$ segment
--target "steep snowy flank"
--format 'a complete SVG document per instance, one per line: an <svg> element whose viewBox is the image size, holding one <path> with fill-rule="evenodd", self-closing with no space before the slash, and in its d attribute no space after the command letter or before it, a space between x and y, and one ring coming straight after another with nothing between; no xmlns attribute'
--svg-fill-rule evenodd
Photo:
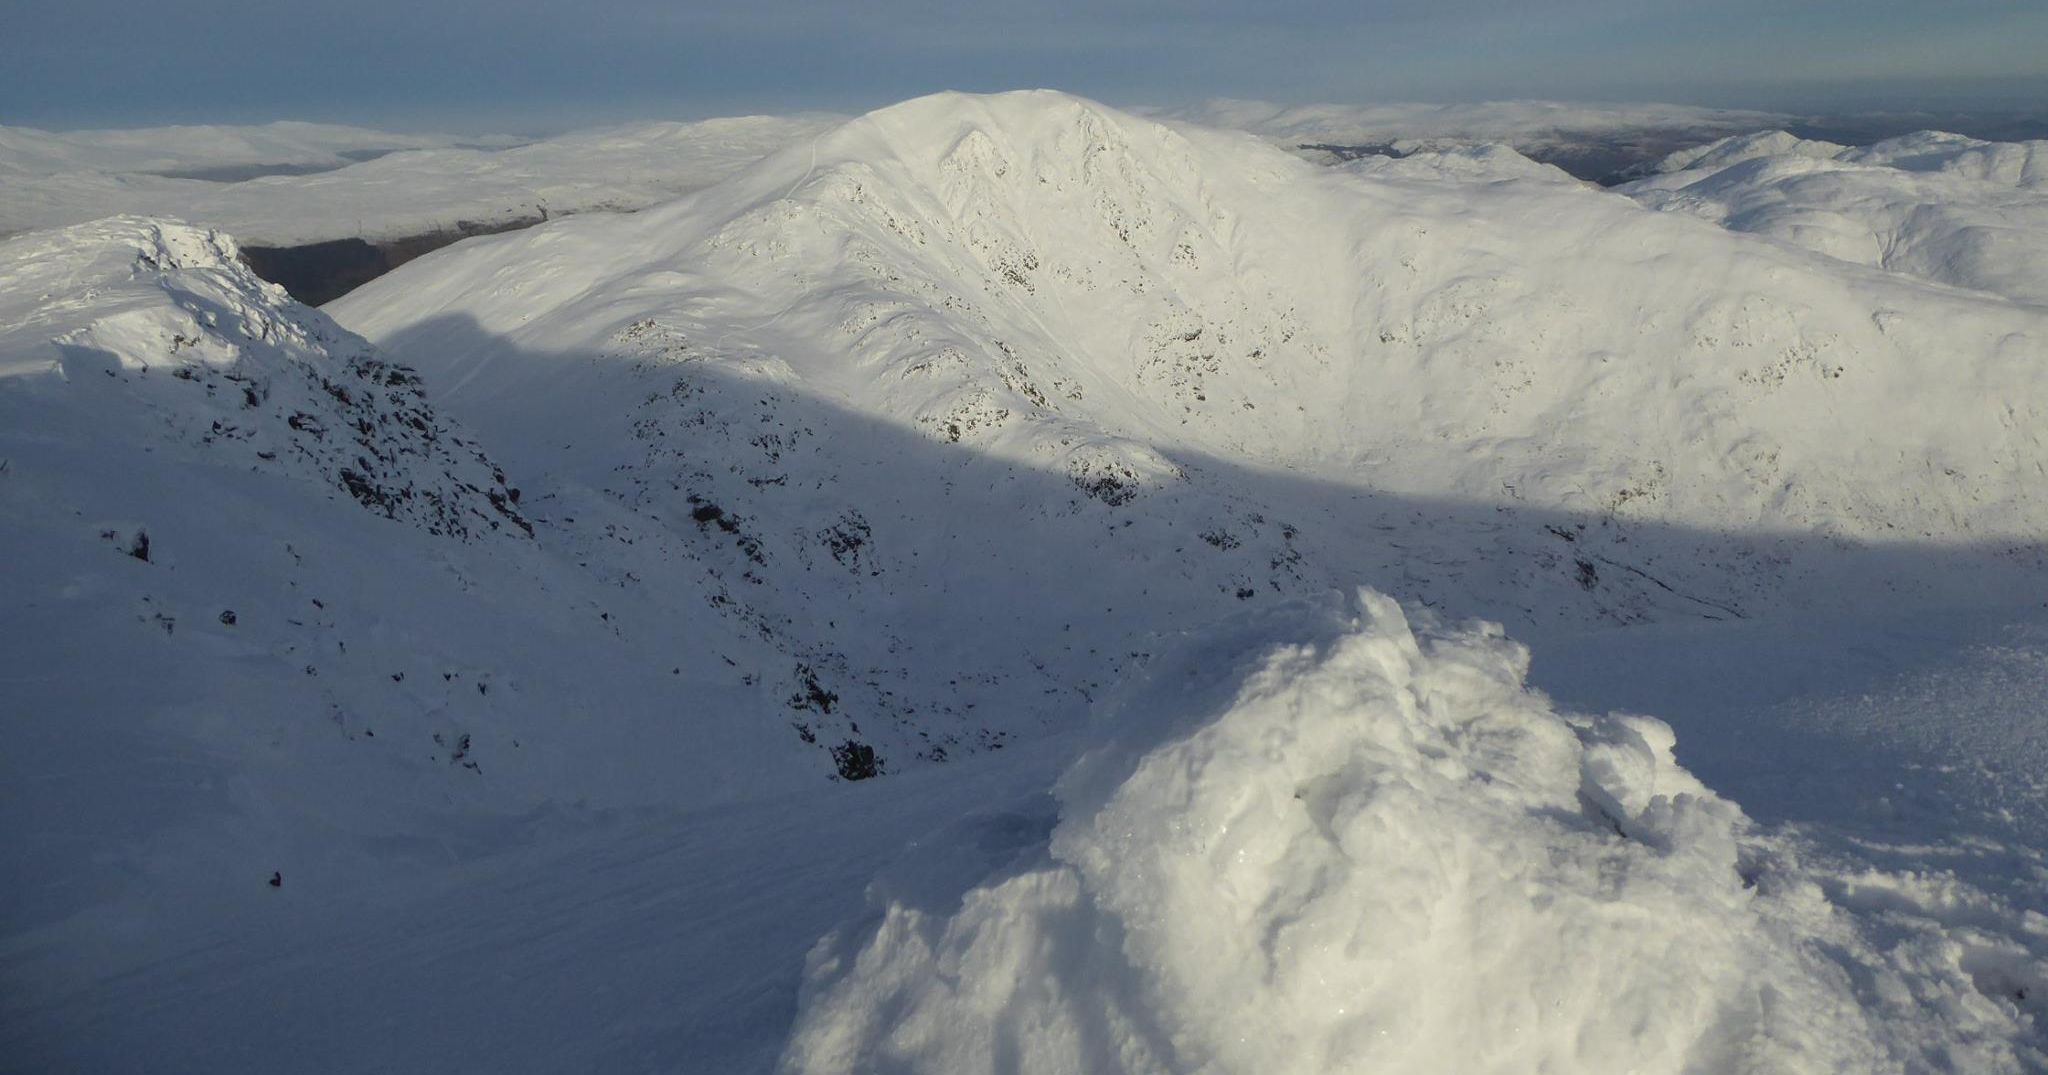
<svg viewBox="0 0 2048 1075"><path fill-rule="evenodd" d="M1844 260L2048 307L2048 267L2037 253L2048 239L2048 142L1992 143L1940 132L1924 132L1857 148L1798 139L1781 131L1728 139L1669 157L1658 166L1661 174L1621 188L1646 206L1707 218L1733 230L1760 234Z"/></svg>
<svg viewBox="0 0 2048 1075"><path fill-rule="evenodd" d="M2034 578L2048 506L2039 496L2040 314L1837 266L1566 183L1332 173L1238 135L1161 126L1056 93L929 97L867 116L688 199L626 219L581 218L431 256L331 307L336 316L447 387L446 402L539 487L594 489L699 549L722 611L783 646L808 685L792 702L800 734L935 757L1058 720L1148 655L1156 624L1208 620L1243 602L1379 580L1407 596L1531 623L1735 617L1844 596L1842 569L1894 594L1934 592L1964 559ZM1885 562L1892 541L1938 542L1951 549L1903 572Z"/></svg>
<svg viewBox="0 0 2048 1075"><path fill-rule="evenodd" d="M1625 202L1561 186L1489 190L1332 177L1230 136L1170 130L1055 94L925 99L863 119L711 193L640 219L566 227L436 260L336 309L382 337L435 315L460 312L521 345L582 350L625 331L640 310L706 349L781 348L796 375L890 410L901 424L1024 459L1048 453L1047 435L1082 428L1297 467L1374 468L1375 486L1431 463L1427 489L1498 498L1501 478L1538 503L1650 499L1654 515L1709 525L1788 524L1851 532L2036 534L2043 512L2000 481L1937 493L1944 506L1895 504L1897 471L1922 452L1982 461L2038 452L1984 391L2031 403L2033 377L2020 358L2042 329L2039 317L1847 272L1631 210ZM1907 390L1921 405L1893 417L1887 463L1856 430ZM1614 468L1725 468L1727 455L1765 455L1732 474L1698 471L1641 489ZM1477 471L1443 484L1439 468Z"/></svg>
<svg viewBox="0 0 2048 1075"><path fill-rule="evenodd" d="M188 957L195 917L230 921L264 913L273 874L324 899L356 900L393 878L518 843L544 828L577 825L583 808L702 803L831 776L830 757L799 742L775 715L792 687L785 666L705 612L688 579L658 574L681 550L597 505L534 500L426 396L418 375L249 274L222 235L167 222L119 219L0 242L0 562L7 565L0 621L5 746L0 763L0 874L17 879L0 898L6 936L0 1028L7 1063L56 1070L68 1041L20 1042L21 1018L81 984ZM663 582L659 601L624 584L637 575ZM588 530L566 531L549 518L578 518Z"/></svg>
<svg viewBox="0 0 2048 1075"><path fill-rule="evenodd" d="M309 175L276 175L233 183L203 182L98 167L12 179L0 196L0 234L76 223L120 212L171 217L228 230L244 243L283 246L351 237L382 241L441 231L489 229L583 211L638 209L714 183L766 154L836 123L837 117L808 115L787 117L739 117L687 123L649 123L577 132L508 149L431 145ZM0 140L0 163L10 160L12 147Z"/></svg>
<svg viewBox="0 0 2048 1075"><path fill-rule="evenodd" d="M386 362L323 315L291 303L237 262L233 242L218 233L138 218L122 218L14 240L0 246L0 277L8 295L0 311L0 377L56 379L65 383L107 378L120 406L145 413L158 433L183 449L235 466L338 489L379 514L459 538L532 533L501 473L474 443L443 427L412 370Z"/></svg>
<svg viewBox="0 0 2048 1075"><path fill-rule="evenodd" d="M1413 633L1394 602L1367 591L1354 622L1327 624L1313 640L1268 649L1261 628L1245 625L1163 667L1104 724L1112 743L1087 754L1059 784L1060 815L1046 850L1027 849L956 903L927 904L917 891L878 885L878 914L814 949L804 1007L783 1062L785 1072L1500 1072L2027 1072L2047 1063L2048 931L2038 917L1960 885L1806 860L1800 841L1764 833L1674 762L1672 730L1650 717L1563 714L1522 685L1528 654L1488 625Z"/></svg>

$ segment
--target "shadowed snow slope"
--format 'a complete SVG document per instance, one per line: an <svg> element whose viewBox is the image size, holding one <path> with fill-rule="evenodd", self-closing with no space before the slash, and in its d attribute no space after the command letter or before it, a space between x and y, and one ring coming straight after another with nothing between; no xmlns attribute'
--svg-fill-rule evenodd
<svg viewBox="0 0 2048 1075"><path fill-rule="evenodd" d="M178 225L124 218L0 242L0 559L8 568L0 630L8 748L0 753L0 872L11 879L0 906L8 937L4 1023L74 987L179 951L194 913L236 918L266 895L271 872L326 893L360 892L394 875L522 837L569 803L700 802L829 773L776 723L708 719L713 712L775 710L736 668L758 644L723 632L716 616L660 613L604 573L632 570L631 552L586 571L570 537L529 520L519 492L483 451L424 396L418 375L246 271L223 236ZM696 749L726 758L716 770L678 781Z"/></svg>
<svg viewBox="0 0 2048 1075"><path fill-rule="evenodd" d="M594 488L696 546L725 613L776 639L838 704L799 715L805 733L935 756L1056 720L1150 653L1149 631L1224 614L1240 603L1378 581L1400 594L1523 623L1739 616L1874 591L1923 597L1946 589L1920 566L1836 572L1906 542L1935 544L1944 563L1979 557L1992 579L2036 576L2048 501L2040 496L2041 314L1815 259L1569 183L1468 181L1455 172L1353 175L1310 166L1244 135L1170 128L1057 93L928 97L866 116L690 198L629 218L572 220L430 256L331 307L337 317L429 374L456 412L537 486Z"/></svg>
<svg viewBox="0 0 2048 1075"><path fill-rule="evenodd" d="M2036 306L2048 306L2048 261L2039 253L2048 242L2048 142L1999 143L1928 131L1855 148L1802 139L1778 130L1728 139L1670 156L1657 167L1661 174L1621 188L1646 206L1710 219L1733 230L1760 234L1842 260L1999 295Z"/></svg>
<svg viewBox="0 0 2048 1075"><path fill-rule="evenodd" d="M1981 929L1953 933L1908 901L1860 914L1823 893L1830 870L1805 866L1793 841L1757 834L1739 811L1673 763L1671 729L1648 717L1563 715L1522 685L1527 653L1486 626L1413 635L1394 602L1366 592L1356 622L1328 623L1315 641L1264 649L1250 630L1167 664L1115 711L1108 745L1085 756L1058 786L1061 816L1044 859L1023 858L950 906L879 894L880 917L819 944L786 1072L1532 1072L2023 1072L2044 1063L2039 973L2048 934L2024 913L1968 891Z"/></svg>

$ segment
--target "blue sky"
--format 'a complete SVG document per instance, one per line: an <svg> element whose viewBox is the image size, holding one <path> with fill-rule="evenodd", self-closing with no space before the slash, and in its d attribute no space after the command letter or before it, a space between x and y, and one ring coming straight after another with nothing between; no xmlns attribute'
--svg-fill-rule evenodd
<svg viewBox="0 0 2048 1075"><path fill-rule="evenodd" d="M1788 109L2048 107L2048 4L2037 0L1391 0L1385 2L1170 0L761 0L745 3L583 0L0 0L0 123L58 128L297 118L396 126L537 133L597 121L807 108L855 111L933 90L1052 86L1118 103L1172 104L1220 95L1286 101L1453 101L1509 97L1664 101Z"/></svg>

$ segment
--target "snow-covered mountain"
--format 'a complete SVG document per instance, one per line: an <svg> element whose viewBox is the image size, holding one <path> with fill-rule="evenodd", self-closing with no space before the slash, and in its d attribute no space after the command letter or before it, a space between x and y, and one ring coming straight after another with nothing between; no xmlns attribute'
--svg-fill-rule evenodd
<svg viewBox="0 0 2048 1075"><path fill-rule="evenodd" d="M951 754L1067 712L1144 659L1158 624L1199 622L1241 605L1376 580L1403 595L1530 624L1743 616L1843 598L1838 571L1867 572L1889 593L1922 593L1979 555L1990 580L2036 572L2048 507L2027 478L2040 468L2038 314L1811 260L1571 184L1349 175L1313 167L1243 136L1165 127L1056 94L926 98L861 119L698 196L627 219L587 218L434 256L334 305L335 315L444 387L448 405L534 482L605 490L657 526L695 541L726 612L780 638L841 702L819 725L858 721L897 753ZM1931 575L1876 567L1894 543L1934 541L1951 550ZM918 669L951 668L935 696ZM565 427L558 445L523 433Z"/></svg>
<svg viewBox="0 0 2048 1075"><path fill-rule="evenodd" d="M2038 247L2048 230L2048 141L1996 143L1930 131L1856 148L1797 138L1781 130L1731 138L1672 155L1658 165L1659 174L1625 186L1624 192L1653 208L1697 216L1736 230L1763 235L1842 260L1999 295L2038 306L2048 306L2048 279Z"/></svg>
<svg viewBox="0 0 2048 1075"><path fill-rule="evenodd" d="M311 174L267 176L229 183L160 176L140 167L82 166L101 158L81 154L81 167L54 170L36 161L32 148L7 141L16 131L0 131L0 168L12 161L44 169L10 180L0 198L0 235L69 224L117 213L172 217L228 231L246 244L288 246L345 238L385 241L438 232L489 230L577 212L635 210L711 184L767 154L837 123L841 116L739 117L684 123L655 122L586 130L516 146L464 146L414 139L401 151ZM175 145L179 129L168 129L158 142Z"/></svg>
<svg viewBox="0 0 2048 1075"><path fill-rule="evenodd" d="M317 312L253 278L218 232L130 218L0 242L0 551L17 570L0 673L24 713L0 769L11 872L48 880L9 895L0 1010L0 1053L42 1066L219 1068L252 1059L310 1069L1333 1070L1365 1057L1400 1069L2028 1071L2048 1062L2043 749L2032 691L2042 681L2048 312L1825 256L1581 184L1501 148L1317 167L1251 135L1155 122L1054 92L921 98L798 141L689 196L630 215L583 215L434 252ZM1657 705L1673 723L1603 712Z"/></svg>
<svg viewBox="0 0 2048 1075"><path fill-rule="evenodd" d="M1571 184L1585 183L1557 166L1539 162L1504 144L1486 143L1473 145L1453 145L1440 148L1412 148L1397 156L1389 154L1365 154L1336 163L1337 167L1354 174L1474 180L1538 179Z"/></svg>
<svg viewBox="0 0 2048 1075"><path fill-rule="evenodd" d="M1260 101L1215 99L1200 104L1152 111L1158 118L1255 133L1281 147L1317 159L1362 153L1403 155L1481 145L1502 145L1591 181L1717 137L1737 135L1787 123L1792 117L1777 113L1652 103L1610 104L1517 100L1450 104L1409 103L1284 105Z"/></svg>

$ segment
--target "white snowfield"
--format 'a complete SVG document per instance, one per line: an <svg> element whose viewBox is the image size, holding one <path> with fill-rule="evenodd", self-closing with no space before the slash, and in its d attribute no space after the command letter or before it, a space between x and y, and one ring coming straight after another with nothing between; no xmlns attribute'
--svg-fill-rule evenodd
<svg viewBox="0 0 2048 1075"><path fill-rule="evenodd" d="M0 172L10 178L92 172L140 174L267 166L338 168L365 154L446 146L461 141L508 143L506 138L460 139L452 135L410 134L328 124L279 122L253 126L178 126L116 130L49 132L32 128L0 126Z"/></svg>
<svg viewBox="0 0 2048 1075"><path fill-rule="evenodd" d="M711 184L766 154L837 123L841 117L810 115L785 117L741 117L685 123L648 123L583 131L509 148L430 145L308 175L277 175L224 183L141 174L142 168L77 170L10 178L0 197L0 235L79 222L117 213L172 217L229 231L244 243L285 246L351 237L377 241L445 231L494 229L577 212L635 210ZM10 161L14 148L0 141L0 162Z"/></svg>
<svg viewBox="0 0 2048 1075"><path fill-rule="evenodd" d="M0 763L0 869L32 882L0 891L0 1070L2035 1072L2048 1058L2048 626L2042 308L1827 257L1565 180L1497 149L1317 168L1249 135L1159 124L1055 92L920 98L796 142L689 196L630 216L582 215L428 254L318 312L252 277L219 232L131 217L0 241L0 670L10 739Z"/></svg>
<svg viewBox="0 0 2048 1075"><path fill-rule="evenodd" d="M1659 165L1660 174L1621 188L1646 206L1706 218L1734 230L1759 234L1842 260L1999 295L2036 306L2048 306L2048 277L2040 247L2048 230L2048 141L1994 143L1929 131L1855 148L1801 139L1780 131L1736 137L1672 155Z"/></svg>

